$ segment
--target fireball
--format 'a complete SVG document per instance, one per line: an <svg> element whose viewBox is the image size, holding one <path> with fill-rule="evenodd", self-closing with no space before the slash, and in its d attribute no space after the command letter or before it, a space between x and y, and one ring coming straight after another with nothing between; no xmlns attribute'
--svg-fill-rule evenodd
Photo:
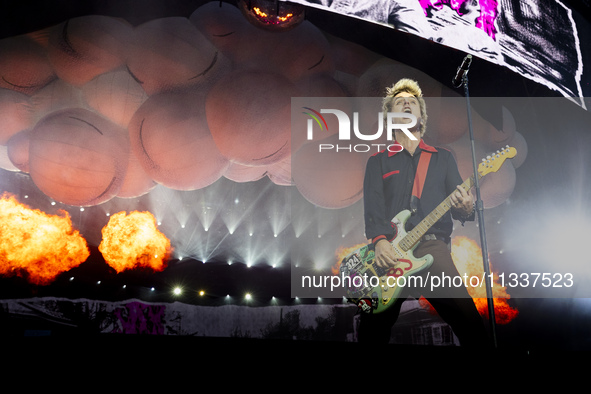
<svg viewBox="0 0 591 394"><path fill-rule="evenodd" d="M118 272L139 268L146 268L156 271L163 271L167 266L167 262L172 251L169 239L157 229L155 218L151 213L134 211L128 215L124 212L120 212L111 216L109 222L102 230L102 240L99 246L99 250L102 254L106 263Z"/></svg>
<svg viewBox="0 0 591 394"><path fill-rule="evenodd" d="M61 210L59 215L49 215L39 210L32 209L18 202L15 197L4 193L0 199L0 275L7 276L16 275L26 277L29 282L38 285L47 285L54 281L58 275L82 264L90 255L86 241L72 226L71 220L67 212Z"/></svg>
<svg viewBox="0 0 591 394"><path fill-rule="evenodd" d="M457 269L460 274L466 273L469 277L474 276L482 278L483 272L483 268L482 253L480 247L472 240L466 237L455 237L452 243L452 257ZM505 288L498 283L498 275L493 272L493 302L495 314L495 319L498 324L506 324L518 315L518 310L511 307L507 301L510 297ZM488 311L487 306L486 286L481 286L475 287L467 286L468 292L472 297L479 312L482 316L487 316Z"/></svg>

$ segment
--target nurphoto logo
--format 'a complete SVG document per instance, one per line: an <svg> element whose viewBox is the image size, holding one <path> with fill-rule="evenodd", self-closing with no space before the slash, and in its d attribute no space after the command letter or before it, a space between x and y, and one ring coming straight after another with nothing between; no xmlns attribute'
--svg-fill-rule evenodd
<svg viewBox="0 0 591 394"><path fill-rule="evenodd" d="M336 116L338 123L338 140L344 142L352 140L352 133L356 139L363 141L375 141L381 138L384 131L383 112L378 112L378 130L371 134L362 133L359 126L359 112L353 112L353 119L352 123L348 114L341 110L335 109L321 109L317 111L309 107L303 107L306 111L303 113L311 117L307 121L306 136L307 140L313 140L314 136L314 128L319 129L321 133L329 131L327 122L325 118L322 114L328 114ZM400 130L413 140L417 139L409 129L413 128L417 123L417 119L415 115L408 113L388 112L385 119L386 127L386 137L388 141L394 141L393 134L393 130ZM368 152L373 149L379 151L386 149L391 152L401 152L402 146L396 143L388 144L381 143L341 144L333 144L321 143L319 146L319 152L330 150L337 151L362 152ZM404 123L398 123L402 120L409 120Z"/></svg>

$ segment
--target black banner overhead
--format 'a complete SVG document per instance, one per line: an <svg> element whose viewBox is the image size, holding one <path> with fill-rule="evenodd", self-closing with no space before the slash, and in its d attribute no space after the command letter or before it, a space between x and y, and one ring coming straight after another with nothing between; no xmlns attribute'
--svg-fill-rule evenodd
<svg viewBox="0 0 591 394"><path fill-rule="evenodd" d="M582 40L586 40L587 23L578 11L573 11L567 3L559 0L405 0L294 0L294 2L390 27L400 31L412 34L473 55L509 69L535 82L542 84L585 107L584 96L588 96L589 82L583 78L584 58Z"/></svg>

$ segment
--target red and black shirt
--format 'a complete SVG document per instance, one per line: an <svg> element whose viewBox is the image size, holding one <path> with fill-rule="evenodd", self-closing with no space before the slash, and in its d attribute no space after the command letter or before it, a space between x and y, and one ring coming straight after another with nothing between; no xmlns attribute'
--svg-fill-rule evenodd
<svg viewBox="0 0 591 394"><path fill-rule="evenodd" d="M445 149L429 146L421 140L413 156L406 149L396 153L385 150L370 157L367 163L364 181L364 194L365 228L366 237L374 242L384 237L390 240L395 236L392 228L391 221L401 210L410 210L410 204L415 175L422 151L430 151L431 155L421 197L418 204L416 213L411 216L406 224L406 230L410 231L456 189L462 182L456 162L451 152ZM445 214L427 233L449 240L453 227L452 218L460 220L474 220L474 212L469 218L464 218L452 211Z"/></svg>

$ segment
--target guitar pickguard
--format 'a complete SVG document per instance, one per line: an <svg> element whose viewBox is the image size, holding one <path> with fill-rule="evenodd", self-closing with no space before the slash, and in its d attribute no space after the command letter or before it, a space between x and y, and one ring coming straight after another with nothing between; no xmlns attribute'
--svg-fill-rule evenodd
<svg viewBox="0 0 591 394"><path fill-rule="evenodd" d="M427 255L418 259L413 256L414 247L405 253L397 244L406 234L404 226L410 215L410 211L404 211L395 216L392 222L396 228L396 238L391 242L398 257L398 262L395 267L385 268L379 267L375 262L375 253L371 244L363 246L351 253L341 261L340 274L345 277L350 278L348 282L351 286L346 289L347 298L358 305L364 312L375 313L381 313L392 305L399 296L406 282L406 278L431 266L433 262L432 255ZM405 276L404 280L399 278Z"/></svg>

